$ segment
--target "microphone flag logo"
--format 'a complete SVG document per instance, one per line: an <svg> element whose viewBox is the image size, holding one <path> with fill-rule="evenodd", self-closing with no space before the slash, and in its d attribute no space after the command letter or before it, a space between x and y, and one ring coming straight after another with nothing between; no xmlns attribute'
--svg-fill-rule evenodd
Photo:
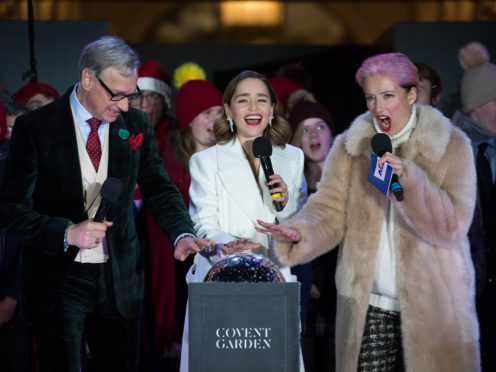
<svg viewBox="0 0 496 372"><path fill-rule="evenodd" d="M386 196L388 195L391 179L393 174L393 170L391 166L387 163L383 163L382 169L378 164L378 156L373 153L371 155L371 161L368 174L368 182Z"/></svg>

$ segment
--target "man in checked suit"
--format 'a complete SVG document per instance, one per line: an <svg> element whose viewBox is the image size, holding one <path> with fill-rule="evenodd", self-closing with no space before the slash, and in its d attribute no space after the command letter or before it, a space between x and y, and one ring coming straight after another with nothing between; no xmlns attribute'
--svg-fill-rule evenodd
<svg viewBox="0 0 496 372"><path fill-rule="evenodd" d="M85 46L79 61L80 81L55 102L18 118L14 127L4 181L0 195L0 229L10 233L22 240L22 304L33 327L41 372L78 372L80 368L82 339L86 339L97 371L134 371L138 365L139 343L139 316L143 292L143 277L140 252L133 219L133 196L136 184L140 186L143 198L160 226L175 243L175 257L182 260L214 242L194 237L194 230L181 196L166 174L158 155L153 130L145 113L129 108L129 99L140 91L137 85L139 59L134 51L122 40L114 37L103 37ZM101 200L100 187L109 176L122 181L123 191L103 222L92 222Z"/></svg>

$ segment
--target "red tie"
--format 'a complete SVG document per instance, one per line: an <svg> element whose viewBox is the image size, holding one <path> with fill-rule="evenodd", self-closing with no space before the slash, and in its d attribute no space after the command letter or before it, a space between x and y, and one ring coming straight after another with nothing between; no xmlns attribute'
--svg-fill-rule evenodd
<svg viewBox="0 0 496 372"><path fill-rule="evenodd" d="M102 151L101 150L101 146L98 134L98 129L102 122L103 121L93 118L86 120L90 126L91 130L87 140L86 147L89 156L93 164L96 171L98 171L99 165L100 160Z"/></svg>

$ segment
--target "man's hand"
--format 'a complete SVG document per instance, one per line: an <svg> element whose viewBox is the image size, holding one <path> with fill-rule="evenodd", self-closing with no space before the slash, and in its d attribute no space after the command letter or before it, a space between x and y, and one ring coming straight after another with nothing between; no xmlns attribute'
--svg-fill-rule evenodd
<svg viewBox="0 0 496 372"><path fill-rule="evenodd" d="M82 249L89 249L96 248L100 243L105 236L106 230L114 223L106 221L101 223L99 222L94 222L90 220L86 220L86 221L76 224L70 226L68 232L67 236L67 240L70 245L76 246Z"/></svg>
<svg viewBox="0 0 496 372"><path fill-rule="evenodd" d="M2 300L0 302L0 327L12 320L13 317L16 309L17 304L17 300L13 298L7 296Z"/></svg>
<svg viewBox="0 0 496 372"><path fill-rule="evenodd" d="M187 257L191 254L197 253L203 249L211 246L216 244L214 241L209 239L189 238L183 238L178 241L174 251L174 258L181 261L185 261Z"/></svg>

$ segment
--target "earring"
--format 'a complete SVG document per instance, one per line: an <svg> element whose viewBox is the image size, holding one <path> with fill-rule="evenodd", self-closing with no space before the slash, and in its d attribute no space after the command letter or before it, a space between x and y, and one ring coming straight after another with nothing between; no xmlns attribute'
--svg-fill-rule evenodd
<svg viewBox="0 0 496 372"><path fill-rule="evenodd" d="M232 118L231 117L227 117L228 123L229 121L230 131L233 132L234 132L234 123Z"/></svg>
<svg viewBox="0 0 496 372"><path fill-rule="evenodd" d="M272 115L271 115L269 119L268 125L271 127L272 127L272 120L274 119Z"/></svg>

